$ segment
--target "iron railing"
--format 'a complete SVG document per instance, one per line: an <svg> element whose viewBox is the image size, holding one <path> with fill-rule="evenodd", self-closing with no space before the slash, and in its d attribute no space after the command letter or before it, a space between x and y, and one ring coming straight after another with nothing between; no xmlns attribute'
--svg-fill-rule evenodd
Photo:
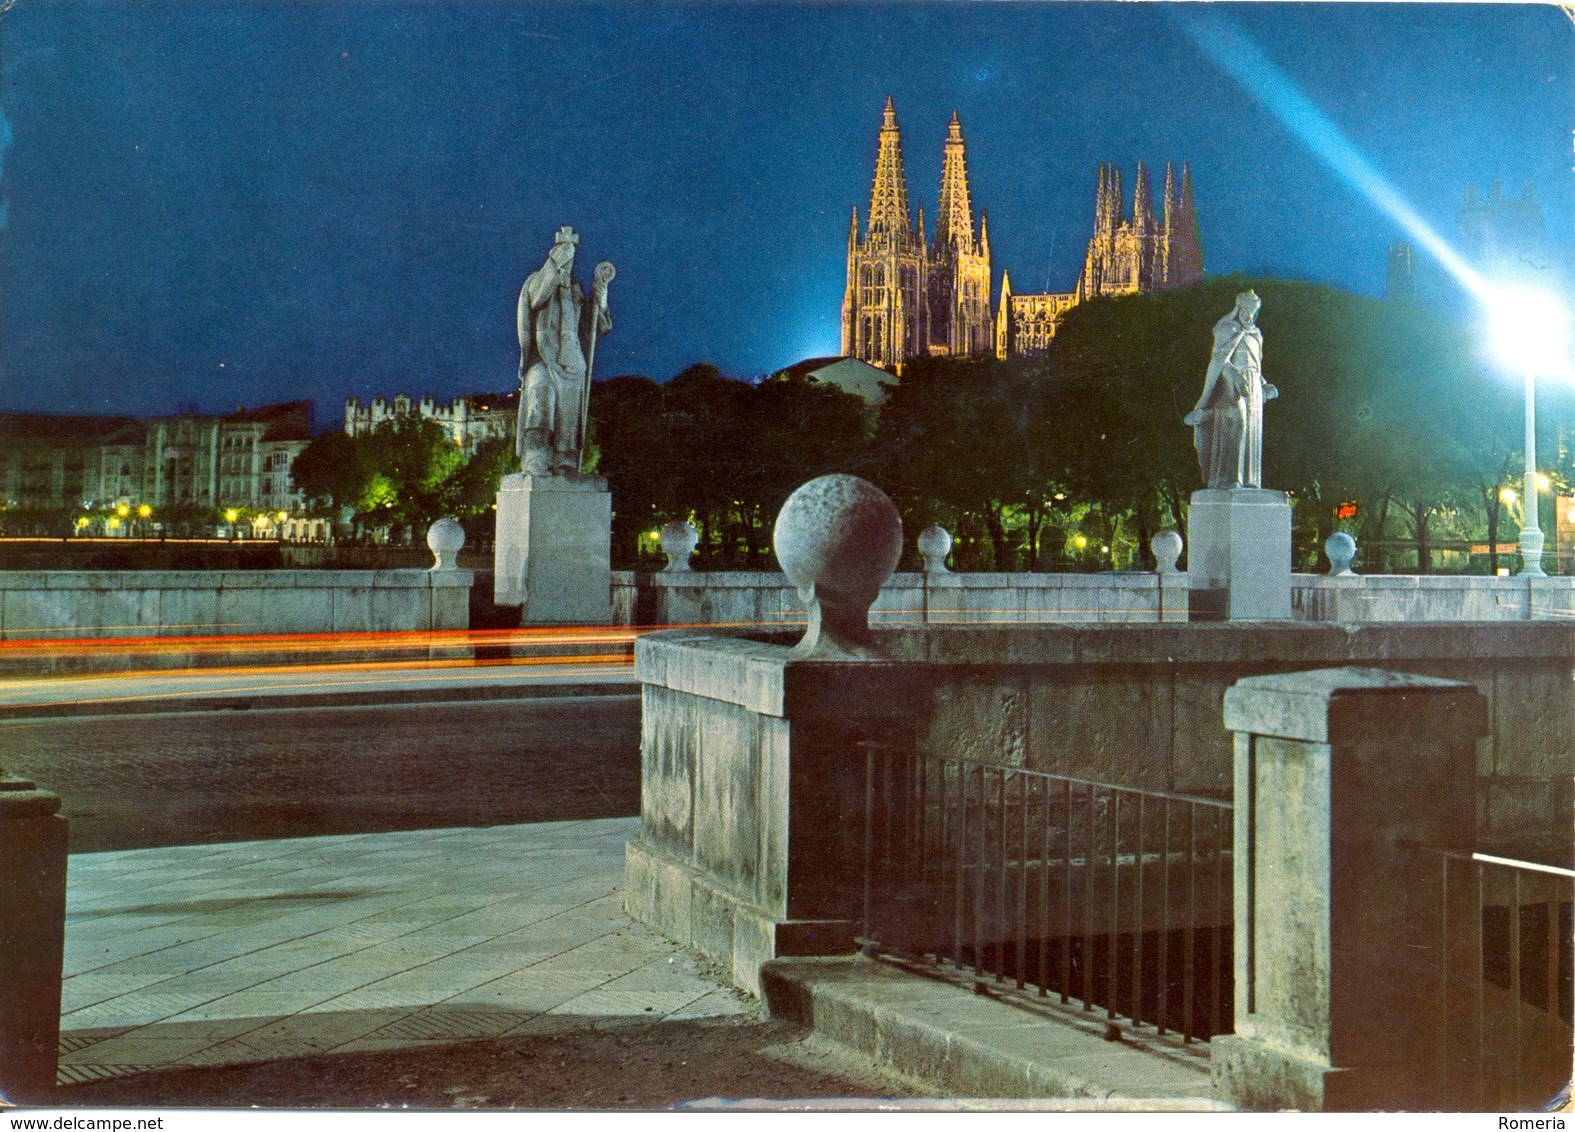
<svg viewBox="0 0 1575 1132"><path fill-rule="evenodd" d="M864 919L866 947L968 971L982 983L1071 1003L1190 1041L1232 1030L1232 807L1219 800L1143 790L951 757L924 756L882 744L865 744L867 759Z"/></svg>
<svg viewBox="0 0 1575 1132"><path fill-rule="evenodd" d="M1441 910L1437 968L1440 1076L1456 1093L1455 1104L1481 1111L1542 1108L1570 1083L1575 1036L1572 1021L1572 952L1575 948L1572 908L1575 904L1575 870L1484 854L1410 846L1426 855L1437 882L1437 905Z"/></svg>

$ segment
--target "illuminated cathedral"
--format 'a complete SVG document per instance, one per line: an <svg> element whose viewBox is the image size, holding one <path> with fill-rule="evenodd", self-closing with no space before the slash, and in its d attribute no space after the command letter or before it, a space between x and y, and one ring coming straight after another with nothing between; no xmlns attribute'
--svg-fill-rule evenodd
<svg viewBox="0 0 1575 1132"><path fill-rule="evenodd" d="M909 205L900 133L893 101L888 97L883 113L870 205L862 229L857 206L853 209L847 248L847 283L842 311L842 353L899 374L906 360L918 356L1019 356L1047 347L1066 311L1090 297L1159 291L1187 286L1202 280L1202 257L1189 167L1183 165L1179 185L1172 167L1167 164L1161 210L1156 219L1147 169L1139 162L1131 214L1125 214L1120 169L1108 164L1099 166L1094 228L1076 290L1064 293L1013 294L1009 275L1003 273L1000 300L992 315L992 263L987 219L981 210L976 228L967 170L966 147L960 119L954 111L947 132L933 239L927 238L924 210L918 209L916 225Z"/></svg>

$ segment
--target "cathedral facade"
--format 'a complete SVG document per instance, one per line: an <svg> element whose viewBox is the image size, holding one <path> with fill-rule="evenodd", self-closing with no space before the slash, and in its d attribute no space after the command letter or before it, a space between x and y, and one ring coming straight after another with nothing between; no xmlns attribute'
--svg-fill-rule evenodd
<svg viewBox="0 0 1575 1132"><path fill-rule="evenodd" d="M1167 164L1161 212L1156 219L1147 169L1139 162L1131 215L1125 214L1120 170L1112 164L1100 165L1093 233L1075 291L1047 294L1013 294L1009 275L1003 274L999 306L992 309L992 263L987 218L981 210L976 228L961 121L955 111L948 126L933 240L926 237L924 210L918 209L916 225L909 205L899 126L893 101L888 97L883 113L870 205L862 229L857 206L853 209L847 248L847 282L842 311L842 353L899 374L906 360L918 356L1018 356L1047 347L1067 309L1096 296L1152 292L1191 285L1202 280L1202 259L1189 167L1183 166L1179 185Z"/></svg>
<svg viewBox="0 0 1575 1132"><path fill-rule="evenodd" d="M1020 295L1012 293L1009 275L1004 275L996 323L996 354L1002 358L1018 356L1047 348L1066 312L1079 303L1095 297L1157 292L1189 286L1202 280L1202 255L1189 165L1183 165L1179 185L1172 165L1166 165L1161 212L1155 216L1150 179L1145 163L1138 162L1131 213L1125 213L1121 171L1115 164L1100 164L1096 191L1094 228L1085 255L1085 262L1074 292Z"/></svg>
<svg viewBox="0 0 1575 1132"><path fill-rule="evenodd" d="M989 351L994 337L991 315L992 271L987 223L982 216L976 230L966 164L966 148L959 117L953 113L946 140L934 240L926 240L924 211L920 207L916 226L909 206L900 135L894 103L888 98L884 109L870 205L862 232L857 207L853 209L847 249L847 284L842 312L842 354L899 373L907 359L923 355L967 356Z"/></svg>

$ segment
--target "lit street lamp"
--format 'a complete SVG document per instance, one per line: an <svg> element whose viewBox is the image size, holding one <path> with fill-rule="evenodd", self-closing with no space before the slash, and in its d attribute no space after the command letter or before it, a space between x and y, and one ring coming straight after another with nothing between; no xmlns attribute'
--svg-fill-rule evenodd
<svg viewBox="0 0 1575 1132"><path fill-rule="evenodd" d="M1535 383L1537 372L1562 373L1568 369L1566 338L1567 316L1563 306L1548 294L1526 290L1500 292L1491 307L1495 348L1502 359L1525 372L1525 468L1523 522L1519 540L1523 577L1546 577L1541 565L1544 540L1539 521L1535 442Z"/></svg>

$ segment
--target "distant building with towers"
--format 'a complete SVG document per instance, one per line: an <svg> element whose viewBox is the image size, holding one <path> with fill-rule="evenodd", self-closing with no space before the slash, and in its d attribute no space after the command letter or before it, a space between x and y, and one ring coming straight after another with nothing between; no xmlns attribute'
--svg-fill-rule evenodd
<svg viewBox="0 0 1575 1132"><path fill-rule="evenodd" d="M1078 302L1101 296L1156 292L1192 285L1202 280L1202 259L1189 165L1183 166L1180 188L1176 185L1173 167L1167 163L1161 219L1156 222L1148 171L1141 160L1138 164L1131 216L1124 217L1121 170L1113 164L1101 164L1096 195L1095 226L1077 288Z"/></svg>
<svg viewBox="0 0 1575 1132"><path fill-rule="evenodd" d="M993 337L990 314L992 272L987 221L982 215L976 230L967 172L965 142L959 117L954 111L946 139L934 241L927 241L922 207L915 227L909 204L899 127L893 102L889 97L884 108L870 206L862 232L857 206L853 209L848 241L846 287L842 313L842 354L897 372L909 358L925 355L967 356L989 351Z"/></svg>
<svg viewBox="0 0 1575 1132"><path fill-rule="evenodd" d="M1499 182L1493 182L1487 197L1480 196L1474 185L1468 185L1458 219L1463 257L1490 282L1513 282L1535 284L1548 275L1551 267L1543 210L1535 198L1532 186L1527 184L1519 198L1504 198Z"/></svg>
<svg viewBox="0 0 1575 1132"><path fill-rule="evenodd" d="M1147 170L1139 162L1132 214L1124 216L1120 169L1101 164L1095 206L1095 225L1076 290L1051 294L1014 294L1009 275L1003 274L999 306L992 304L992 256L987 217L981 208L976 226L961 119L954 111L948 126L933 240L927 236L924 210L918 208L916 224L908 197L900 130L892 98L884 106L869 208L862 226L857 206L853 207L847 246L847 281L842 309L842 354L898 374L909 359L921 356L1018 356L1047 347L1067 310L1092 297L1160 291L1194 284L1202 279L1202 256L1189 166L1183 166L1179 183L1167 164L1160 217L1155 216Z"/></svg>
<svg viewBox="0 0 1575 1132"><path fill-rule="evenodd" d="M1571 258L1567 246L1559 253L1548 239L1544 213L1531 185L1526 185L1520 197L1506 197L1496 181L1485 196L1473 184L1466 187L1462 206L1456 217L1458 237L1456 248L1461 260L1488 285L1530 287L1556 294L1568 294L1570 283L1567 266ZM1412 243L1399 241L1389 247L1387 261L1387 298L1396 301L1412 301L1459 313L1479 303L1464 285L1426 256L1418 261Z"/></svg>
<svg viewBox="0 0 1575 1132"><path fill-rule="evenodd" d="M365 403L355 397L348 398L345 405L344 432L353 437L369 435L380 426L408 419L426 420L437 424L445 430L467 457L472 456L482 440L512 438L516 427L518 392L474 394L458 397L447 404L437 403L431 396L414 399L403 393L388 399L376 397Z"/></svg>
<svg viewBox="0 0 1575 1132"><path fill-rule="evenodd" d="M1012 292L1009 275L1004 275L996 326L996 353L1002 359L1047 348L1065 312L1079 303L1095 297L1156 292L1190 286L1202 280L1202 254L1189 164L1183 166L1178 186L1173 166L1167 163L1160 218L1155 218L1148 170L1143 162L1138 163L1131 215L1125 214L1121 172L1113 163L1099 165L1094 227L1075 292L1019 295Z"/></svg>

